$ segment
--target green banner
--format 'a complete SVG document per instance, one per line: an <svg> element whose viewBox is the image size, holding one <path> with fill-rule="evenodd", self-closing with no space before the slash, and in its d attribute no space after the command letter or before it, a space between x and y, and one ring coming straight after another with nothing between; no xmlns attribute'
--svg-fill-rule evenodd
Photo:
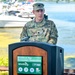
<svg viewBox="0 0 75 75"><path fill-rule="evenodd" d="M17 66L18 74L42 74L42 57L40 56L18 56L17 59Z"/></svg>

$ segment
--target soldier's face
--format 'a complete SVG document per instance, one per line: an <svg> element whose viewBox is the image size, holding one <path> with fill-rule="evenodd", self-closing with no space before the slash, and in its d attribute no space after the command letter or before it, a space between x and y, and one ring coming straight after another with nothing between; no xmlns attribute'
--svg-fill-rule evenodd
<svg viewBox="0 0 75 75"><path fill-rule="evenodd" d="M41 21L44 17L44 12L46 11L41 9L39 10L33 10L33 12L37 20Z"/></svg>

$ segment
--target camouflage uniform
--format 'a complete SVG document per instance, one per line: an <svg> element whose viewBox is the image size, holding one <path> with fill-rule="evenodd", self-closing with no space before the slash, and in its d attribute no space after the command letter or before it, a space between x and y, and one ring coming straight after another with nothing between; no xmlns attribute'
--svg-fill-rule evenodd
<svg viewBox="0 0 75 75"><path fill-rule="evenodd" d="M20 36L21 41L32 41L43 42L47 42L52 44L56 44L57 42L58 32L56 27L53 21L49 20L48 20L44 18L42 21L43 22L38 23L34 21L36 20L34 19L27 23L26 24L23 28L22 32Z"/></svg>

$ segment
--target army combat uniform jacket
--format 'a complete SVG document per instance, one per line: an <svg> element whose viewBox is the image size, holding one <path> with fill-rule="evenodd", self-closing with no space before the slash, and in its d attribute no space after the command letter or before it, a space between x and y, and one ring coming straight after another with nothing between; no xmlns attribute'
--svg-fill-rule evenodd
<svg viewBox="0 0 75 75"><path fill-rule="evenodd" d="M52 44L56 44L57 42L58 32L56 27L53 21L49 20L48 20L44 18L41 23L40 21L39 23L34 21L36 20L34 19L25 24L25 26L23 28L22 32L20 36L20 40L23 41L29 41L42 42L47 42Z"/></svg>

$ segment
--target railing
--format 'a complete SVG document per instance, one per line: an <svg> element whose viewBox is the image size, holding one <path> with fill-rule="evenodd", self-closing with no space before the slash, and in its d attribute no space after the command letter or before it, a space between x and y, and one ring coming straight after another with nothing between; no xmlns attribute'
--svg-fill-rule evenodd
<svg viewBox="0 0 75 75"><path fill-rule="evenodd" d="M9 71L8 67L4 66L0 66L0 71Z"/></svg>
<svg viewBox="0 0 75 75"><path fill-rule="evenodd" d="M64 69L64 75L75 75L75 69Z"/></svg>
<svg viewBox="0 0 75 75"><path fill-rule="evenodd" d="M75 75L75 69L64 69L64 75ZM9 71L8 67L2 66L0 66L0 71Z"/></svg>

